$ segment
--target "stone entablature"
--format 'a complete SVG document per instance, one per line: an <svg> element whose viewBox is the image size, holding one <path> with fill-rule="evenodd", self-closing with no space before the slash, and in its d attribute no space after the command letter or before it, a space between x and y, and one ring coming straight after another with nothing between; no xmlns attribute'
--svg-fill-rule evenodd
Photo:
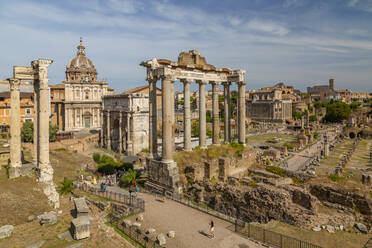
<svg viewBox="0 0 372 248"><path fill-rule="evenodd" d="M284 122L292 119L292 100L262 100L258 101L246 101L247 106L246 108L247 112L247 116L253 120L257 121L274 122Z"/></svg>

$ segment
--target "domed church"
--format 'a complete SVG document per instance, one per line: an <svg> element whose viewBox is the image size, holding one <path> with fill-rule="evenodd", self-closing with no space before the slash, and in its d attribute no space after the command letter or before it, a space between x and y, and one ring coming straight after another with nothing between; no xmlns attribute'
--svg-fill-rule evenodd
<svg viewBox="0 0 372 248"><path fill-rule="evenodd" d="M65 91L64 108L64 131L72 131L84 129L99 129L101 126L101 113L102 97L110 93L108 89L108 83L105 81L97 81L97 76L98 74L93 63L86 55L85 48L81 38L80 43L77 47L77 53L75 57L71 59L66 68L66 79L63 83Z"/></svg>

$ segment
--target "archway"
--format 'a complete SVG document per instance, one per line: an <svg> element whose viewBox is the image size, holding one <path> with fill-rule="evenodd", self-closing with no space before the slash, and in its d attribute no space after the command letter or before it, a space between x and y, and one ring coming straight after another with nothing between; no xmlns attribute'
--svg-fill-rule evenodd
<svg viewBox="0 0 372 248"><path fill-rule="evenodd" d="M120 140L119 131L119 119L115 119L113 123L112 138L112 149L115 151L119 152L119 144Z"/></svg>

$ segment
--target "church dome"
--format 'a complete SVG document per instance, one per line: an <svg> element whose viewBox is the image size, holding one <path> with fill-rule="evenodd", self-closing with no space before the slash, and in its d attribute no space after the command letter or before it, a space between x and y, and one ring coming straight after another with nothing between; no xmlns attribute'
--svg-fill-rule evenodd
<svg viewBox="0 0 372 248"><path fill-rule="evenodd" d="M66 67L66 80L69 81L79 81L83 80L88 81L96 81L97 76L97 72L93 63L86 55L85 52L85 48L82 43L82 39L80 39L80 43L78 47L77 48L77 55L73 58L70 61Z"/></svg>

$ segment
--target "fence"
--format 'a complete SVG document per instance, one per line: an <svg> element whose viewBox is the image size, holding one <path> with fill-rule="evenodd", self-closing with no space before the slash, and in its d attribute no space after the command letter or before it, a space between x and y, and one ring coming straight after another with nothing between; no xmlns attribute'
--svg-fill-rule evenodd
<svg viewBox="0 0 372 248"><path fill-rule="evenodd" d="M80 183L76 183L75 185L80 189L82 190L96 195L102 197L115 201L140 209L143 211L145 210L145 201L142 199L132 195L130 195L123 193L116 192L109 190L104 191L104 193L101 189L89 185Z"/></svg>
<svg viewBox="0 0 372 248"><path fill-rule="evenodd" d="M159 244L156 240L152 240L149 236L144 234L144 231L139 228L133 226L127 227L123 226L122 224L118 223L117 228L126 235L136 242L135 246L137 247L154 248L164 248L164 246L159 245Z"/></svg>
<svg viewBox="0 0 372 248"><path fill-rule="evenodd" d="M271 231L265 229L261 227L257 226L253 224L248 223L244 226L235 225L235 231L241 234L250 238L264 243L275 247L284 248L321 248L321 247L313 244L290 237Z"/></svg>

